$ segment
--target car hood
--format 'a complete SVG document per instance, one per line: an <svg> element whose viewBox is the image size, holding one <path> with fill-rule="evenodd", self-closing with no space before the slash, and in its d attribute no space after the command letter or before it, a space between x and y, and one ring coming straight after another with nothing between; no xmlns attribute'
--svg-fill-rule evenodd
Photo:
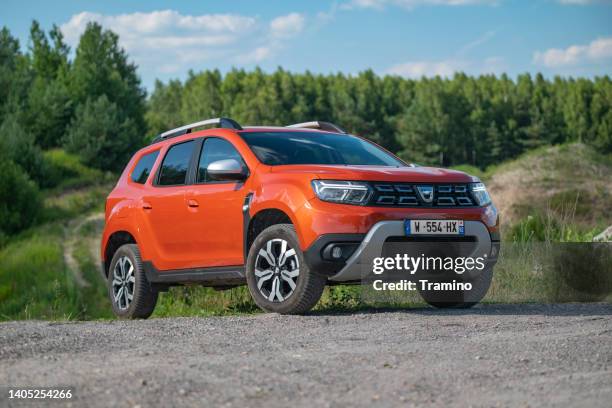
<svg viewBox="0 0 612 408"><path fill-rule="evenodd" d="M366 166L322 165L284 165L282 166L273 166L271 171L275 173L279 172L288 173L311 174L315 177L322 179L355 180L425 183L465 183L478 181L477 178L460 171L431 167L407 167Z"/></svg>

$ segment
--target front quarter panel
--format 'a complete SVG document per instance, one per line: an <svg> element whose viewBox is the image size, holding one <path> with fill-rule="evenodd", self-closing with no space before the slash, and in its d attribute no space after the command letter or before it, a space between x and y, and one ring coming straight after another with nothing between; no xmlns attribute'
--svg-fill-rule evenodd
<svg viewBox="0 0 612 408"><path fill-rule="evenodd" d="M308 201L314 197L314 192L311 186L312 176L303 174L281 173L272 172L268 166L260 166L260 171L255 175L257 179L252 184L256 187L253 192L253 198L251 202L250 212L250 216L253 217L261 211L268 209L277 209L282 211L289 216L296 230L300 244L304 250L307 246L307 242L304 238L302 231L308 229L303 223L309 221L300 218L296 215L299 211Z"/></svg>

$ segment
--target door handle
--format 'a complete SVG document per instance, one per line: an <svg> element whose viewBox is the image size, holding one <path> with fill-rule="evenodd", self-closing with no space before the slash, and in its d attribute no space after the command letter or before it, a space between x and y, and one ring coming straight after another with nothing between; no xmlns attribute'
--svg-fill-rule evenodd
<svg viewBox="0 0 612 408"><path fill-rule="evenodd" d="M189 199L188 202L188 206L192 208L194 208L199 207L199 203L195 200L193 199Z"/></svg>
<svg viewBox="0 0 612 408"><path fill-rule="evenodd" d="M151 204L147 202L143 202L142 204L142 208L146 210L150 210L152 209L152 205Z"/></svg>

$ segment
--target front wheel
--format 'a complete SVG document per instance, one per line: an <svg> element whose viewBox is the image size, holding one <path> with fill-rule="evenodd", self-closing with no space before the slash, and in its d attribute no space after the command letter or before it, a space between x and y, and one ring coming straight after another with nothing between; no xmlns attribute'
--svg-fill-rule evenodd
<svg viewBox="0 0 612 408"><path fill-rule="evenodd" d="M258 235L250 249L247 259L246 277L249 290L256 304L265 311L286 314L302 314L313 308L320 298L326 283L326 278L311 271L306 263L298 241L294 227L290 224L278 224L268 228Z"/></svg>

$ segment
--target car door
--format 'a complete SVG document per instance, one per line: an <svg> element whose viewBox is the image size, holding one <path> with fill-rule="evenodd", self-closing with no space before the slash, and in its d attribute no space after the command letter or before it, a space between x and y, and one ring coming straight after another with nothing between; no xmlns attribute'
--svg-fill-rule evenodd
<svg viewBox="0 0 612 408"><path fill-rule="evenodd" d="M211 267L241 265L244 263L243 248L243 218L242 207L247 194L244 181L222 181L214 180L207 174L206 169L209 164L218 160L235 159L248 170L246 164L237 150L228 140L218 137L209 137L204 140L196 167L195 183L188 188L187 199L189 206L189 235L194 237L193 246L193 257L198 267Z"/></svg>
<svg viewBox="0 0 612 408"><path fill-rule="evenodd" d="M140 204L154 245L153 251L156 255L154 264L157 269L164 270L188 268L191 264L189 236L185 233L188 228L189 220L189 212L185 196L188 180L188 175L195 149L199 142L195 139L171 145L165 155L154 180Z"/></svg>

